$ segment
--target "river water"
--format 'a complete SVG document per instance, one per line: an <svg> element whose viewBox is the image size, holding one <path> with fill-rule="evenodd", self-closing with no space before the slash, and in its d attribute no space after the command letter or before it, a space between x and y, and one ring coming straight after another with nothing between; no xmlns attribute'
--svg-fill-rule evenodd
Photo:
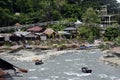
<svg viewBox="0 0 120 80"><path fill-rule="evenodd" d="M29 61L20 61L9 58L4 55L1 57L4 58L6 60L8 60L15 65L19 66L19 67L28 69L28 73L22 74L18 74L21 76L13 76L13 80L120 80L120 67L113 66L107 65L100 61L99 62L99 58L102 54L103 53L99 50L75 50L71 51L65 51L66 54L62 54L58 56L52 56L48 58L50 59L44 60L44 64L40 65L35 65L33 62ZM94 71L91 73L85 73L81 72L81 67L83 67L84 66L88 67Z"/></svg>

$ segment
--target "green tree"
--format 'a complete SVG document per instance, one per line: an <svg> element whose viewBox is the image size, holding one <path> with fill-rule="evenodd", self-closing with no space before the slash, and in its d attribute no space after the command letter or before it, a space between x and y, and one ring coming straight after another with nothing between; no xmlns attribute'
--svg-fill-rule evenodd
<svg viewBox="0 0 120 80"><path fill-rule="evenodd" d="M85 14L86 16L87 17L82 17L85 18L86 22L89 22L89 24L99 23L98 13L97 15L95 11L99 9L101 5L108 5L108 12L115 13L119 10L120 5L118 4L116 0L0 0L0 25L3 26L13 25L17 22L22 23L20 24L31 23L42 22L49 21L65 19L69 18L80 19L81 19L81 16ZM20 13L20 16L16 16L15 13ZM119 24L119 16L117 20ZM87 13L88 12L87 16L86 14L84 13ZM91 9L89 8L90 6L91 8ZM91 15L88 15L89 14Z"/></svg>
<svg viewBox="0 0 120 80"><path fill-rule="evenodd" d="M97 12L96 14L95 10L92 9L94 8L88 8L84 14L83 13L83 18L84 22L89 24L92 25L93 25L100 22L100 17L99 19Z"/></svg>
<svg viewBox="0 0 120 80"><path fill-rule="evenodd" d="M99 39L100 37L100 29L97 27L90 27L90 28L86 26L82 26L77 29L78 31L78 37L84 40L88 40L88 42L93 42L94 39Z"/></svg>
<svg viewBox="0 0 120 80"><path fill-rule="evenodd" d="M91 32L90 28L89 28L85 26L82 26L78 28L78 34L79 38L86 40L88 39L86 38L88 38L90 34L89 33Z"/></svg>
<svg viewBox="0 0 120 80"><path fill-rule="evenodd" d="M118 16L115 16L115 18L118 24L120 24L120 15L116 15Z"/></svg>
<svg viewBox="0 0 120 80"><path fill-rule="evenodd" d="M104 36L109 40L113 40L119 36L120 34L119 28L115 27L109 27L111 28L107 28L105 31Z"/></svg>

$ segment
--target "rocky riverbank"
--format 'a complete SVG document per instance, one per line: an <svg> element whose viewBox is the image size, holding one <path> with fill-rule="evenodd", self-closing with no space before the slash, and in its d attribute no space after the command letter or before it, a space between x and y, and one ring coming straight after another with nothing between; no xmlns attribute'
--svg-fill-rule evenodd
<svg viewBox="0 0 120 80"><path fill-rule="evenodd" d="M120 47L115 47L113 48L112 48L108 50L103 51L104 54L101 58L100 56L100 60L101 60L108 63L109 64L113 65L117 65L120 66Z"/></svg>
<svg viewBox="0 0 120 80"><path fill-rule="evenodd" d="M52 56L58 56L58 55L70 52L74 52L74 50L64 50L60 51L54 50L41 50L43 51L39 50L41 51L35 50L37 51L32 50L28 50L24 49L19 51L15 53L10 54L12 53L5 52L1 53L0 56L4 56L6 58L18 61L20 61L24 62L22 61L31 62L37 59L39 60L43 60L43 61L51 57Z"/></svg>

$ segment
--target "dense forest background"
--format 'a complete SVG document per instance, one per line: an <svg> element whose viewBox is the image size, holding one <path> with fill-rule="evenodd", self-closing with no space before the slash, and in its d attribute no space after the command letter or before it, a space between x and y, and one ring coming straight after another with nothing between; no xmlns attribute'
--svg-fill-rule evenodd
<svg viewBox="0 0 120 80"><path fill-rule="evenodd" d="M14 23L27 24L41 22L51 21L55 21L65 19L77 19L82 20L82 17L87 9L90 7L91 7L97 12L95 13L99 13L100 7L102 5L108 5L108 13L117 13L119 12L120 4L115 0L0 0L0 26L8 26L16 24Z"/></svg>

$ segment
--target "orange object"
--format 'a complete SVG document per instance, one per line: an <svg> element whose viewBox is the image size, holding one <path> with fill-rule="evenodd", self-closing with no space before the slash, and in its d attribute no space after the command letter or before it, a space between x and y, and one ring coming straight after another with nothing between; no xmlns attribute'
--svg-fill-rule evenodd
<svg viewBox="0 0 120 80"><path fill-rule="evenodd" d="M28 73L28 70L19 68L19 71L24 73Z"/></svg>

